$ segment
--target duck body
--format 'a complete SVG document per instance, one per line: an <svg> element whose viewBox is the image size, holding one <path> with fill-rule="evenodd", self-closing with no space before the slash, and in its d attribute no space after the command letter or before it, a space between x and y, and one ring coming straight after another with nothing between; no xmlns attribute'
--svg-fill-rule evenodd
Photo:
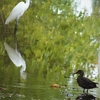
<svg viewBox="0 0 100 100"><path fill-rule="evenodd" d="M82 76L84 76L84 72L81 70L79 70L75 73L73 74L79 74L78 79L77 77L77 82L79 86L83 88L84 89L83 93L85 90L86 88L88 93L88 89L90 89L97 88L96 84L99 84L97 83L96 83L85 77Z"/></svg>
<svg viewBox="0 0 100 100"><path fill-rule="evenodd" d="M98 83L93 82L89 79L84 77L78 76L77 81L78 85L81 87L85 89L90 89L98 87L95 85Z"/></svg>

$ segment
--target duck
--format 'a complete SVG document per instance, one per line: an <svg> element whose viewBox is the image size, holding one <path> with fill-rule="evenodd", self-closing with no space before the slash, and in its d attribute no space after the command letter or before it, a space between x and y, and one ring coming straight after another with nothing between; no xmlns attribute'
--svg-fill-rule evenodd
<svg viewBox="0 0 100 100"><path fill-rule="evenodd" d="M87 92L88 94L88 89L98 88L97 85L98 83L92 81L86 77L84 77L84 73L83 70L79 70L73 74L79 74L79 76L77 78L77 82L79 86L83 88L83 91L84 93L87 88Z"/></svg>

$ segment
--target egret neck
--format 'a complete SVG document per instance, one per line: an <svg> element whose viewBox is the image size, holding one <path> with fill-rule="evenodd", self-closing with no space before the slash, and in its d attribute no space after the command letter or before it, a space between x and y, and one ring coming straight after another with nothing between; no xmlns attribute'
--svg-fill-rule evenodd
<svg viewBox="0 0 100 100"><path fill-rule="evenodd" d="M21 59L22 63L22 66L20 70L20 73L24 72L26 69L26 63L22 57L22 61Z"/></svg>
<svg viewBox="0 0 100 100"><path fill-rule="evenodd" d="M26 4L26 9L23 9L26 11L28 8L30 4L30 0L26 0L25 6Z"/></svg>

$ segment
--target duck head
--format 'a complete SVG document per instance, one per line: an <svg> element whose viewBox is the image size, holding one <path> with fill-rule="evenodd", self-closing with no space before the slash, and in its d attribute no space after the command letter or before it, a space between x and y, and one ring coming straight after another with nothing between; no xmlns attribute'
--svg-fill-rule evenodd
<svg viewBox="0 0 100 100"><path fill-rule="evenodd" d="M73 74L79 74L81 76L85 75L83 74L85 73L81 70L79 70Z"/></svg>

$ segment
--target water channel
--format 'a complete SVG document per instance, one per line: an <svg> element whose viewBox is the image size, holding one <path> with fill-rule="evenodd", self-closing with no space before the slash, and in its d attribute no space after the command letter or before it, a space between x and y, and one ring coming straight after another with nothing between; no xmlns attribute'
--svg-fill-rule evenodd
<svg viewBox="0 0 100 100"><path fill-rule="evenodd" d="M27 77L28 78L24 79L20 77L19 68L17 68L13 66L8 66L10 67L4 66L0 70L0 81L1 79L0 86L0 99L3 100L76 100L81 100L77 98L82 98L82 96L90 99L81 99L84 100L100 100L98 97L99 95L98 93L99 89L95 89L89 90L89 95L87 96L83 93L83 89L77 85L76 80L77 76L76 75L74 76L72 75L73 71L72 73L68 72L66 75L66 77L61 77L60 72L50 73L49 74L51 75L44 75L42 72L39 76L39 73L37 73L37 69L34 73L27 73ZM91 71L94 73L91 73L88 77L92 77L93 80L93 77L96 81L96 77L97 77L95 73L97 73L97 69L95 69L95 71L92 67ZM56 84L56 86L51 86L54 84ZM86 73L85 74L86 76ZM99 99L96 99L97 98ZM94 72L93 71L94 70Z"/></svg>

